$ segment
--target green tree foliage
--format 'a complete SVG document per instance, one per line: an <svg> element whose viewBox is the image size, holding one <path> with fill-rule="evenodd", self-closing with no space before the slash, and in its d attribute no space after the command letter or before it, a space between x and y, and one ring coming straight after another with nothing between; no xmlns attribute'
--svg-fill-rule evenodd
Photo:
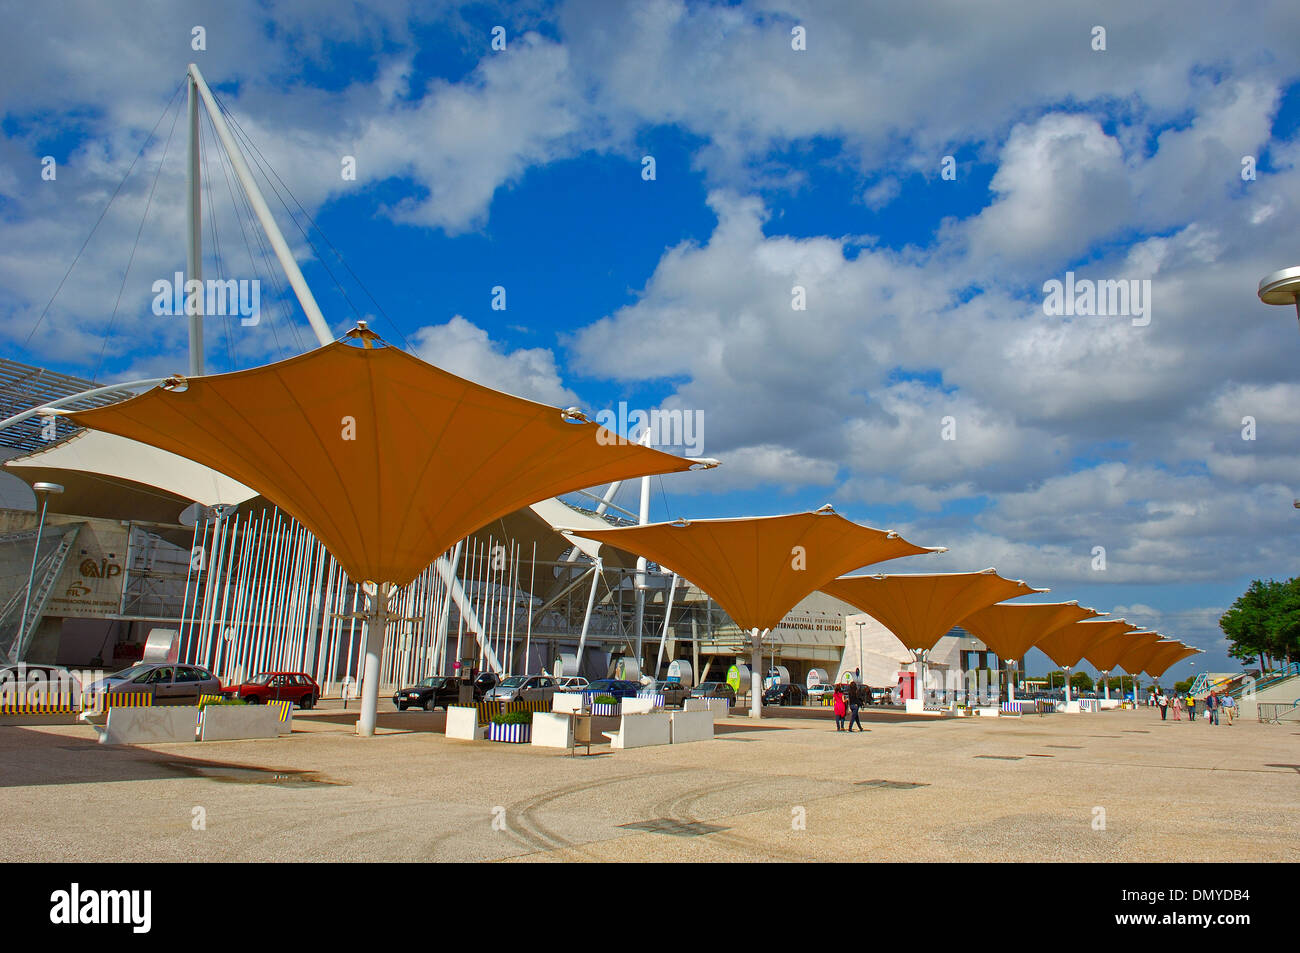
<svg viewBox="0 0 1300 953"><path fill-rule="evenodd" d="M1294 661L1300 654L1300 578L1292 578L1285 581L1255 579L1244 594L1238 598L1219 620L1220 627L1230 642L1229 654L1247 666L1261 660L1266 670L1271 660Z"/></svg>

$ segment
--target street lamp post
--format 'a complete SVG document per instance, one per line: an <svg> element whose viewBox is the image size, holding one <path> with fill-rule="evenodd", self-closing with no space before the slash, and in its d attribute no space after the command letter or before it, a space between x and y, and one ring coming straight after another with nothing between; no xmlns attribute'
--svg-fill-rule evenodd
<svg viewBox="0 0 1300 953"><path fill-rule="evenodd" d="M33 484L33 489L41 503L40 514L22 612L15 647L15 661L20 661L24 646L25 636L36 567L38 560L41 537L50 495L57 495L64 492L64 486L55 483L45 482L37 482Z"/></svg>
<svg viewBox="0 0 1300 953"><path fill-rule="evenodd" d="M858 646L859 664L857 668L858 681L861 683L862 678L861 671L863 661L862 634L865 623L864 621L857 621L856 624L858 628L859 643Z"/></svg>
<svg viewBox="0 0 1300 953"><path fill-rule="evenodd" d="M1258 296L1264 304L1282 306L1294 306L1300 320L1300 266L1278 270L1266 276L1259 282Z"/></svg>

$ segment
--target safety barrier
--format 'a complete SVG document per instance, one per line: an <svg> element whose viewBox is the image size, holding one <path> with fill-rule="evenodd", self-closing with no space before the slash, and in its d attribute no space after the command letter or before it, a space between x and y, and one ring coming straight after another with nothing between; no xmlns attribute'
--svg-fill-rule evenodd
<svg viewBox="0 0 1300 953"><path fill-rule="evenodd" d="M266 703L267 706L277 710L277 721L282 724L290 720L294 707L294 703L290 700L277 700Z"/></svg>
<svg viewBox="0 0 1300 953"><path fill-rule="evenodd" d="M154 699L152 692L102 692L83 696L81 706L83 710L96 711L104 711L116 707L152 707Z"/></svg>
<svg viewBox="0 0 1300 953"><path fill-rule="evenodd" d="M543 699L532 701L521 701L503 702L497 701L481 702L476 705L479 725L486 725L490 723L492 717L498 714L520 711L543 712L550 711L551 699Z"/></svg>
<svg viewBox="0 0 1300 953"><path fill-rule="evenodd" d="M71 700L61 700L57 702L28 702L0 703L0 715L33 714L73 714L79 711L79 706Z"/></svg>
<svg viewBox="0 0 1300 953"><path fill-rule="evenodd" d="M225 696L218 694L200 694L198 700L198 704L200 707L206 704L220 702L225 700Z"/></svg>

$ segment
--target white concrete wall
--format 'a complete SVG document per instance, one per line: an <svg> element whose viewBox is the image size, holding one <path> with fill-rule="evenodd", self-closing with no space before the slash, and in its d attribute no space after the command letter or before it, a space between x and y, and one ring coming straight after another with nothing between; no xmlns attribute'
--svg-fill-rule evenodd
<svg viewBox="0 0 1300 953"><path fill-rule="evenodd" d="M485 736L485 728L478 725L478 717L477 708L462 706L450 706L447 710L445 733L446 737L463 740L483 740Z"/></svg>
<svg viewBox="0 0 1300 953"><path fill-rule="evenodd" d="M195 742L199 709L195 706L160 706L156 707L114 707L109 709L104 730L100 734L99 742L105 744L139 744L185 742Z"/></svg>
<svg viewBox="0 0 1300 953"><path fill-rule="evenodd" d="M606 734L611 740L611 747L616 749L671 744L671 725L670 714L665 712L621 716L619 732Z"/></svg>
<svg viewBox="0 0 1300 953"><path fill-rule="evenodd" d="M268 706L208 705L204 710L200 735L200 740L211 741L275 738L279 735L278 713Z"/></svg>
<svg viewBox="0 0 1300 953"><path fill-rule="evenodd" d="M533 714L531 745L540 747L557 748L572 748L573 720L570 714L537 712Z"/></svg>
<svg viewBox="0 0 1300 953"><path fill-rule="evenodd" d="M696 741L711 740L714 736L714 723L712 711L678 711L670 713L671 731L671 743L675 744Z"/></svg>

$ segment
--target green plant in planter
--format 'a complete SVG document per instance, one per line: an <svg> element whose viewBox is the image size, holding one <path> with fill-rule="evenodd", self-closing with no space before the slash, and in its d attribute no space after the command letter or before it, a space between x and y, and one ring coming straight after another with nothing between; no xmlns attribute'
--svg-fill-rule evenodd
<svg viewBox="0 0 1300 953"><path fill-rule="evenodd" d="M494 724L506 725L519 724L531 724L533 712L529 711L512 711L497 714L492 716L491 721Z"/></svg>
<svg viewBox="0 0 1300 953"><path fill-rule="evenodd" d="M209 706L242 706L248 704L244 699L220 699L216 700L210 699L205 699L199 705L200 710Z"/></svg>
<svg viewBox="0 0 1300 953"><path fill-rule="evenodd" d="M604 694L593 697L592 704L611 705L619 704L619 700L611 695Z"/></svg>

